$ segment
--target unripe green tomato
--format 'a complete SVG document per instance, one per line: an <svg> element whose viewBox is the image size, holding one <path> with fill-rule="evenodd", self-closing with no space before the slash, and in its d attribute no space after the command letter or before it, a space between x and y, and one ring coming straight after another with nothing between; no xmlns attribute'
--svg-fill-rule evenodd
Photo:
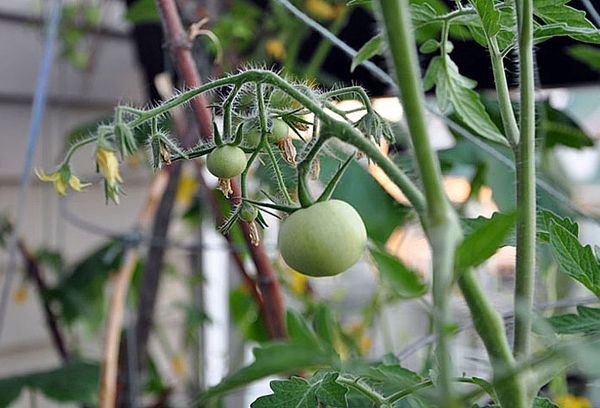
<svg viewBox="0 0 600 408"><path fill-rule="evenodd" d="M251 222L255 220L257 218L258 214L258 209L253 205L246 202L244 202L240 211L240 218L245 221L247 222Z"/></svg>
<svg viewBox="0 0 600 408"><path fill-rule="evenodd" d="M261 132L260 128L256 126L251 122L245 122L243 125L243 142L244 146L251 148L255 148L259 145L261 137Z"/></svg>
<svg viewBox="0 0 600 408"><path fill-rule="evenodd" d="M358 261L362 255L366 245L367 237L366 229L360 216L352 206L345 202L338 200L330 200L317 203L307 208L298 210L289 216L281 226L278 239L278 244L282 257L289 266L297 271L306 275L319 277L336 275L348 269Z"/></svg>
<svg viewBox="0 0 600 408"><path fill-rule="evenodd" d="M234 146L225 145L216 148L207 156L207 167L210 173L219 178L226 179L240 175L245 169L247 162L244 151L239 148Z"/></svg>
<svg viewBox="0 0 600 408"><path fill-rule="evenodd" d="M272 124L271 131L268 135L268 140L272 143L276 143L285 138L288 137L289 131L289 127L284 120L277 118L272 119Z"/></svg>

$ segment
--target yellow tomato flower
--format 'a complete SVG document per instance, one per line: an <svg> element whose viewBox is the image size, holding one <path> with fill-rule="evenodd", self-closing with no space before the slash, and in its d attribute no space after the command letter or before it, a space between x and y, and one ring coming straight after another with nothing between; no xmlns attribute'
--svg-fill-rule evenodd
<svg viewBox="0 0 600 408"><path fill-rule="evenodd" d="M173 355L171 362L173 370L175 373L177 377L181 377L185 376L187 370L184 358L179 354L177 353Z"/></svg>
<svg viewBox="0 0 600 408"><path fill-rule="evenodd" d="M97 164L105 179L110 186L115 186L119 182L123 181L120 175L119 170L119 165L118 160L116 156L112 151L100 147L97 149L96 158Z"/></svg>
<svg viewBox="0 0 600 408"><path fill-rule="evenodd" d="M90 185L90 183L82 183L79 178L72 174L67 170L59 170L53 173L47 174L41 169L36 169L35 172L36 176L42 181L53 182L56 192L60 195L65 195L68 187L71 187L74 191L81 192L83 188L84 188Z"/></svg>
<svg viewBox="0 0 600 408"><path fill-rule="evenodd" d="M324 0L306 0L306 8L311 14L320 19L327 20L332 20L336 18L343 11L344 7L343 5L335 5L331 4Z"/></svg>
<svg viewBox="0 0 600 408"><path fill-rule="evenodd" d="M286 51L284 45L280 40L276 39L270 39L266 42L265 46L267 53L275 59L280 60L285 57Z"/></svg>
<svg viewBox="0 0 600 408"><path fill-rule="evenodd" d="M305 293L307 289L308 285L308 280L307 276L292 270L291 273L291 278L290 287L293 293L300 295Z"/></svg>
<svg viewBox="0 0 600 408"><path fill-rule="evenodd" d="M592 404L587 398L583 397L576 396L569 394L561 396L555 397L555 401L558 406L562 408L592 408Z"/></svg>

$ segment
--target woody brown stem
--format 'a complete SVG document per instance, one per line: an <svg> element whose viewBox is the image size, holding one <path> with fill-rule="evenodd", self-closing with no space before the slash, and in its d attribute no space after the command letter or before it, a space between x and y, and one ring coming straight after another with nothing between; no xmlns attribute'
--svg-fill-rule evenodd
<svg viewBox="0 0 600 408"><path fill-rule="evenodd" d="M240 222L241 227L249 250L256 267L258 278L258 283L264 304L265 318L270 333L273 338L280 338L285 337L284 308L280 287L271 263L262 245L254 246L251 240L248 227L244 222ZM203 85L191 53L191 47L183 28L175 0L157 0L166 37L177 68L187 88L197 88ZM199 128L201 137L204 141L212 139L211 113L207 107L206 98L202 94L191 100L196 122ZM231 200L233 205L240 204L240 188L236 180L231 180L233 193Z"/></svg>

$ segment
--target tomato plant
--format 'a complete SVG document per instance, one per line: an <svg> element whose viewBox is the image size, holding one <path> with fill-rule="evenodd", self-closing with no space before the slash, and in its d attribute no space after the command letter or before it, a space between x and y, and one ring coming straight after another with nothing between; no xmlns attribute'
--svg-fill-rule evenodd
<svg viewBox="0 0 600 408"><path fill-rule="evenodd" d="M545 244L557 268L600 297L600 260L591 247L580 244L578 226L568 218L538 207L538 186L562 205L560 196L539 177L536 165L536 92L533 48L536 44L560 35L591 43L600 43L600 31L582 13L563 2L459 0L451 11L432 1L382 0L352 4L372 4L382 31L357 52L349 51L353 68L362 64L388 83L400 98L407 127L399 133L376 111L365 90L356 85L327 91L267 69L247 69L186 90L148 110L118 105L113 124L100 126L96 133L71 145L57 171L43 177L58 184L60 193L66 192L67 180L56 175L70 173L69 161L78 148L96 143L109 198L116 202L121 191L116 151L123 160L140 148L133 135L141 131L151 151L153 167L205 157L208 171L220 179L219 187L229 198L233 183L239 183L239 196L232 197L232 211L219 228L231 241L240 227L257 270L257 277L242 273L246 287L256 301L256 311L248 307L241 292L236 299L238 308L260 314L274 341L263 341L255 353L255 360L201 394L203 402L260 378L277 374L299 372L307 376L272 382L273 394L256 399L252 408L292 406L321 407L480 407L480 403L507 408L554 407L541 389L551 381L564 380L565 367L583 360L574 351L597 349L599 310L580 306L577 313L540 318L540 330L533 330L535 274L540 265L535 251ZM372 323L374 311L388 298L418 298L429 290L431 297L423 300L431 319L429 342L435 343L420 374L407 369L396 356L377 356L375 361L361 359L362 327L346 331L327 306L304 303L312 324L293 310L287 313L284 334L272 328L284 326L276 275L260 275L268 258L260 245L260 229L268 228L269 215L281 219L278 242L279 255L296 274L282 268L278 277L294 291L306 294L307 278L325 278L344 273L364 255L368 244L381 281L363 321ZM516 207L485 218L465 219L463 205L455 205L446 194L440 159L461 155L462 165L475 161L476 154L464 148L462 135L516 171L507 184L515 187ZM419 275L367 233L381 209L376 193L391 194L406 205L407 219L414 220L431 250L430 289ZM486 293L474 270L502 247L516 245L513 306L514 338L512 344L503 318ZM222 96L211 103L212 138L182 150L157 124L174 108L216 91ZM469 373L458 376L451 345L458 331L451 296L458 287L488 356L486 380ZM494 114L453 59L453 42L469 37L487 49L497 97ZM367 169L379 179L378 189L351 203L335 198L350 166ZM438 116L456 136L456 146L438 155L432 146L429 113ZM518 50L518 104L513 103L505 64L508 54ZM368 58L387 52L394 77L369 64ZM314 14L337 16L335 6L327 2L310 2ZM434 53L423 76L420 71L415 29L424 53ZM387 153L388 145L404 147L410 155L405 162ZM269 191L248 181L253 172L264 172ZM471 185L481 185L487 163L481 159ZM435 89L437 109L426 105L424 92ZM359 106L348 110L334 102L347 98L356 99ZM259 339L256 326L245 325L248 338ZM591 334L568 342L559 337L563 334ZM301 17L319 31L325 29L305 16ZM588 138L562 143L587 145ZM354 187L364 195L366 182ZM321 174L322 162L330 167L326 175ZM236 260L241 270L245 262L240 255ZM297 15L297 11L285 1L280 2ZM398 225L390 216L382 222ZM555 133L548 144L559 143ZM561 115L548 110L554 120ZM410 141L401 145L404 133Z"/></svg>

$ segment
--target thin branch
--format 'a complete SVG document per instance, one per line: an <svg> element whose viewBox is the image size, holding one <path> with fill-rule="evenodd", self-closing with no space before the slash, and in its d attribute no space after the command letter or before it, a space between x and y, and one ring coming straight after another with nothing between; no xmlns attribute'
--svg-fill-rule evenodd
<svg viewBox="0 0 600 408"><path fill-rule="evenodd" d="M49 303L46 298L48 287L43 277L38 263L24 242L20 241L18 245L26 263L26 270L33 280L37 289L39 298L43 306L45 319L55 348L64 363L69 359L69 353L63 336L58 325L58 320L51 308Z"/></svg>

